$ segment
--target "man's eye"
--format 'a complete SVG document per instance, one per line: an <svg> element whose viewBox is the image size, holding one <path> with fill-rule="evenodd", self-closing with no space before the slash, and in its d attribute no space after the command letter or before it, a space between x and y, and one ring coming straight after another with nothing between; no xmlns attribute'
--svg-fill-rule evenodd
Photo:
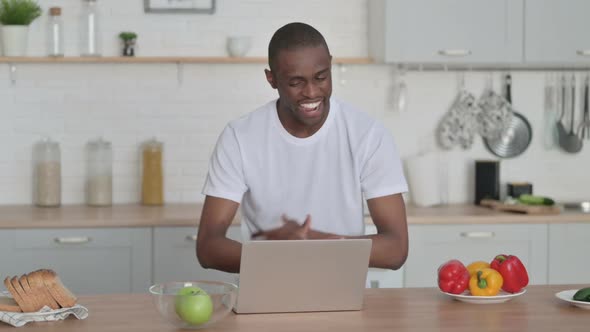
<svg viewBox="0 0 590 332"><path fill-rule="evenodd" d="M289 86L294 87L300 86L301 85L301 81L293 81L289 83Z"/></svg>
<svg viewBox="0 0 590 332"><path fill-rule="evenodd" d="M315 80L322 81L323 81L327 79L327 76L320 76L315 78L317 79Z"/></svg>

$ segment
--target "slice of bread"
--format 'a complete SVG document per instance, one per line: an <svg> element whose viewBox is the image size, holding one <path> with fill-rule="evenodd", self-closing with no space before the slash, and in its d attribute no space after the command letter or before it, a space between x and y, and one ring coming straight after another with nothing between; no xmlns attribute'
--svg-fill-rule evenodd
<svg viewBox="0 0 590 332"><path fill-rule="evenodd" d="M13 312L22 312L17 302L13 298L2 296L0 296L0 311Z"/></svg>
<svg viewBox="0 0 590 332"><path fill-rule="evenodd" d="M36 312L43 308L45 304L42 297L38 296L37 292L36 292L31 288L27 279L26 275L22 275L18 280L27 297L28 297L32 304L34 309L33 311Z"/></svg>
<svg viewBox="0 0 590 332"><path fill-rule="evenodd" d="M52 309L55 310L60 308L59 304L55 301L44 284L41 272L38 270L30 273L26 275L29 284L33 292L39 297L40 297L43 304L48 306Z"/></svg>
<svg viewBox="0 0 590 332"><path fill-rule="evenodd" d="M45 269L41 269L41 273L43 281L49 292L55 301L62 307L71 307L75 305L77 301L75 295L64 286L59 277L53 270Z"/></svg>
<svg viewBox="0 0 590 332"><path fill-rule="evenodd" d="M20 284L17 277L10 278L9 283L14 291L18 294L21 301L15 299L23 312L35 312L35 305L26 293ZM12 293L10 289L8 290ZM13 296L14 298L14 293Z"/></svg>
<svg viewBox="0 0 590 332"><path fill-rule="evenodd" d="M10 277L6 277L4 280L4 284L6 288L10 293L20 308L21 308L26 305L24 301L20 295L12 285Z"/></svg>

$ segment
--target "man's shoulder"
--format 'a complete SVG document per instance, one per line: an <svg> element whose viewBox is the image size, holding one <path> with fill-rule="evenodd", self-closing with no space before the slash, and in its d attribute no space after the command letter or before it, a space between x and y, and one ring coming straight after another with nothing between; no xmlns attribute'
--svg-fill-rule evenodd
<svg viewBox="0 0 590 332"><path fill-rule="evenodd" d="M274 101L270 101L267 103L250 112L245 114L240 117L229 122L228 126L232 128L234 131L239 132L245 131L250 132L255 129L259 128L263 128L269 125L271 118L272 113L276 100Z"/></svg>
<svg viewBox="0 0 590 332"><path fill-rule="evenodd" d="M378 121L372 117L369 113L349 103L333 98L331 102L335 105L338 111L337 115L348 129L363 131L373 130L381 127Z"/></svg>

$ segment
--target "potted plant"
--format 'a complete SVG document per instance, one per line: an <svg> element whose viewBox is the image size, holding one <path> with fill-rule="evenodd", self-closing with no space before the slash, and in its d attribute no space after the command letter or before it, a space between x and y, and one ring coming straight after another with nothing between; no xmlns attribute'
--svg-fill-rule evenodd
<svg viewBox="0 0 590 332"><path fill-rule="evenodd" d="M133 56L135 55L134 48L136 42L137 36L137 34L133 32L122 32L119 34L119 38L123 41L123 48L122 55L125 56Z"/></svg>
<svg viewBox="0 0 590 332"><path fill-rule="evenodd" d="M1 31L2 43L4 55L9 56L23 56L26 52L28 33L30 23L40 16L42 12L40 7L35 0L0 0L0 23L2 24Z"/></svg>

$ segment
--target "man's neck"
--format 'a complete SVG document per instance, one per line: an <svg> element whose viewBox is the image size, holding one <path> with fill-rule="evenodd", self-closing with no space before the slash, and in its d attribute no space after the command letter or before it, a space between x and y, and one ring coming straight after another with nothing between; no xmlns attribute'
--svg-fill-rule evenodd
<svg viewBox="0 0 590 332"><path fill-rule="evenodd" d="M279 99L276 104L276 108L279 119L282 125L288 133L298 138L306 138L310 137L320 130L320 129L326 121L330 110L329 105L322 120L317 124L311 125L307 125L301 122L291 114L291 111L287 109L282 107Z"/></svg>

